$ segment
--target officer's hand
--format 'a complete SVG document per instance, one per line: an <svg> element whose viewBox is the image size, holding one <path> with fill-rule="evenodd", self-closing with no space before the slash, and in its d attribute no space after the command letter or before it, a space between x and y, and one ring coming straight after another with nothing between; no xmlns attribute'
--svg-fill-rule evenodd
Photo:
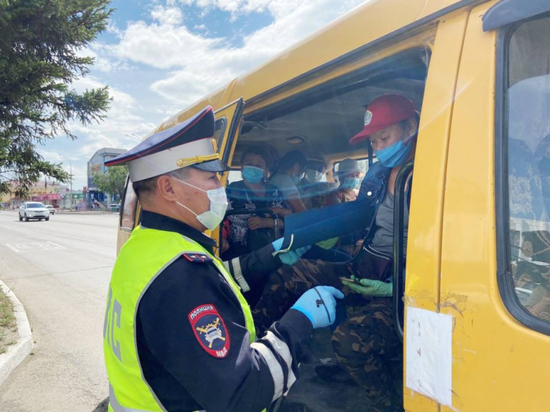
<svg viewBox="0 0 550 412"><path fill-rule="evenodd" d="M291 251L279 254L278 256L282 263L288 265L293 265L299 260L302 255L310 249L311 249L311 246L307 246Z"/></svg>
<svg viewBox="0 0 550 412"><path fill-rule="evenodd" d="M362 294L366 296L381 297L391 297L393 294L393 284L375 280L367 279L359 279L353 276L351 277L353 282L346 280L342 280L343 284L352 290L358 293Z"/></svg>
<svg viewBox="0 0 550 412"><path fill-rule="evenodd" d="M336 313L336 302L335 298L341 299L345 296L341 292L333 287L325 286L318 286L304 293L292 307L292 309L298 310L308 317L311 322L314 329L321 328L334 324Z"/></svg>

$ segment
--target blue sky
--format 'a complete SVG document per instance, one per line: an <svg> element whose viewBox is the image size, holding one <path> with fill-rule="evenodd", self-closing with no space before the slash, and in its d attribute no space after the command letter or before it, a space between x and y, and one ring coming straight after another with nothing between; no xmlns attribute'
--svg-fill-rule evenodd
<svg viewBox="0 0 550 412"><path fill-rule="evenodd" d="M101 147L132 148L138 141L136 136L144 136L164 120L211 92L325 26L330 22L367 0L112 0L112 7L116 9L112 16L108 30L100 35L94 43L79 53L95 58L95 64L89 75L72 84L77 91L109 85L113 100L105 122L84 126L74 122L69 128L79 138L73 141L61 135L40 148L39 152L48 160L59 163L68 171L70 159L72 163L74 189L81 189L86 183L86 165L89 158Z"/></svg>

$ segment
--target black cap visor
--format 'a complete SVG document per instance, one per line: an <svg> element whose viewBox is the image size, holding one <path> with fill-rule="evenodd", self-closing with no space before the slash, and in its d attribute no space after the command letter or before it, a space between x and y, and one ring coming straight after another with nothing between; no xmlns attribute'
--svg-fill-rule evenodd
<svg viewBox="0 0 550 412"><path fill-rule="evenodd" d="M191 166L200 170L211 172L223 172L229 170L229 167L219 160L212 160L206 162L195 164Z"/></svg>

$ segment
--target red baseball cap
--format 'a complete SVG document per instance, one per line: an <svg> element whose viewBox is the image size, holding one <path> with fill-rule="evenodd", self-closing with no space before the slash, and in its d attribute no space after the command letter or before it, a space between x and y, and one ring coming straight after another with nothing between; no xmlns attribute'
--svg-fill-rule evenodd
<svg viewBox="0 0 550 412"><path fill-rule="evenodd" d="M350 144L356 144L366 139L370 135L386 128L401 121L405 120L415 115L415 111L413 103L411 100L401 95L387 94L374 99L368 106L364 118L364 129L350 139Z"/></svg>

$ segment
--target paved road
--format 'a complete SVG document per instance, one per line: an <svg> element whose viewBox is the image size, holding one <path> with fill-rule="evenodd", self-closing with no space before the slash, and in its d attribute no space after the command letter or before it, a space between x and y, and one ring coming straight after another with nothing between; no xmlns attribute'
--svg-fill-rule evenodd
<svg viewBox="0 0 550 412"><path fill-rule="evenodd" d="M2 211L0 215L0 278L13 290L25 307L32 327L35 344L34 355L29 356L0 388L0 412L65 412L91 412L109 395L102 353L102 332L106 290L116 255L117 214L90 215L68 214L55 214L49 222L41 221L19 222L16 212Z"/></svg>

